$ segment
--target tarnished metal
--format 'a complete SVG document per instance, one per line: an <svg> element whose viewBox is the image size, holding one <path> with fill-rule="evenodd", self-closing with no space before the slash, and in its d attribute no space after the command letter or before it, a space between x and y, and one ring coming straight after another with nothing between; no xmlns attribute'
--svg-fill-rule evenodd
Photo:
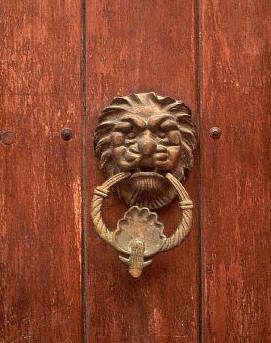
<svg viewBox="0 0 271 343"><path fill-rule="evenodd" d="M0 132L0 141L5 145L13 145L11 144L15 143L16 139L16 133L11 131L8 131L4 132Z"/></svg>
<svg viewBox="0 0 271 343"><path fill-rule="evenodd" d="M71 139L73 135L72 129L70 128L64 128L61 132L61 136L63 140L67 141Z"/></svg>
<svg viewBox="0 0 271 343"><path fill-rule="evenodd" d="M189 232L192 220L192 202L180 181L184 179L185 171L191 168L193 164L193 157L192 152L196 144L195 133L195 128L191 120L191 113L187 106L182 102L169 97L162 97L152 92L150 93L133 94L123 97L115 98L108 107L103 110L99 118L99 124L95 131L95 155L100 158L101 169L108 180L101 186L97 187L94 193L91 212L96 231L105 240L119 251L121 261L129 265L130 274L134 277L140 276L144 267L153 261L149 258L160 251L168 250L179 244ZM120 197L131 207L119 221L115 231L109 231L103 221L101 211L103 199L108 195L113 184ZM150 211L168 204L177 194L180 200L181 220L175 231L169 238L163 234L164 225L158 221L157 214Z"/></svg>
<svg viewBox="0 0 271 343"><path fill-rule="evenodd" d="M221 136L221 132L222 132L220 128L218 127L212 127L210 130L210 135L212 138L216 138L215 139L220 137Z"/></svg>

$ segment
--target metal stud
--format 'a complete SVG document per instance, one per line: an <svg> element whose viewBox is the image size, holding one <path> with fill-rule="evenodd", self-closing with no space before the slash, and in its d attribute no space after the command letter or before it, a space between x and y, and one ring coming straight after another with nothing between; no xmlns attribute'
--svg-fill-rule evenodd
<svg viewBox="0 0 271 343"><path fill-rule="evenodd" d="M219 138L220 137L222 132L220 128L218 127L212 127L209 132L211 137L215 139Z"/></svg>
<svg viewBox="0 0 271 343"><path fill-rule="evenodd" d="M11 131L6 131L8 132L2 132L0 133L1 137L0 139L3 144L6 145L10 145L14 143L16 139L16 133Z"/></svg>
<svg viewBox="0 0 271 343"><path fill-rule="evenodd" d="M67 141L71 139L73 135L72 130L73 129L68 128L64 128L61 132L61 136L63 140Z"/></svg>

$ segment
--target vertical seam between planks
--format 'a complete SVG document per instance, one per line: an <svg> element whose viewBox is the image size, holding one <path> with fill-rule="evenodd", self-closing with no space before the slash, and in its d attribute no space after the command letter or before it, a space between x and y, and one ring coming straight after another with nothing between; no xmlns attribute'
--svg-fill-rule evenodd
<svg viewBox="0 0 271 343"><path fill-rule="evenodd" d="M81 0L82 14L82 63L81 67L82 83L83 101L82 108L83 112L82 125L82 234L81 239L82 249L81 253L82 269L82 274L81 283L82 293L81 297L82 301L82 327L81 331L82 335L81 339L82 343L88 343L88 306L89 302L88 275L88 206L87 199L88 201L87 182L87 172L88 168L87 159L87 141L86 143L87 135L87 72L86 49L86 24L87 20L86 15L86 0Z"/></svg>
<svg viewBox="0 0 271 343"><path fill-rule="evenodd" d="M203 215L202 211L203 209L202 202L203 198L202 191L202 148L201 144L202 140L202 81L202 69L203 65L202 54L202 23L201 19L202 13L202 0L195 0L195 33L196 37L195 41L196 67L196 99L198 115L197 126L198 124L198 150L199 154L198 161L199 165L198 180L198 226L198 254L199 258L198 269L198 326L199 330L198 335L198 340L200 343L204 343L204 273L204 261L203 238L203 234L202 221Z"/></svg>

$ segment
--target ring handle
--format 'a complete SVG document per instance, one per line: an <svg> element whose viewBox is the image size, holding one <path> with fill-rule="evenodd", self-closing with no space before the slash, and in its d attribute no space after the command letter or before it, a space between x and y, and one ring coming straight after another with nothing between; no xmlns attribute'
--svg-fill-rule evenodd
<svg viewBox="0 0 271 343"><path fill-rule="evenodd" d="M102 215L102 209L103 201L110 193L110 188L130 176L132 174L123 172L113 176L95 189L91 206L91 214L95 229L100 237L120 252L129 256L129 258L120 255L121 261L129 265L129 271L133 277L137 277L141 275L143 268L151 263L151 260L144 261L144 258L151 256L160 251L167 251L179 245L189 232L192 224L192 212L193 204L183 185L171 173L167 173L165 176L175 189L179 198L179 203L181 218L180 223L171 236L167 237L163 234L163 224L158 222L156 213L150 212L147 207L132 206L119 221L115 231L110 231L103 222Z"/></svg>
<svg viewBox="0 0 271 343"><path fill-rule="evenodd" d="M105 181L102 185L95 188L94 193L92 200L91 207L91 214L95 229L99 236L109 244L113 245L113 232L108 229L104 223L102 217L102 208L103 200L109 196L110 192L110 188L119 182L129 177L130 173L121 172L112 176L112 177Z"/></svg>
<svg viewBox="0 0 271 343"><path fill-rule="evenodd" d="M192 223L192 215L193 203L184 187L178 179L174 177L171 173L167 173L166 176L177 192L180 201L179 206L182 211L181 212L182 218L180 223L172 235L166 239L160 251L166 251L171 249L175 247L180 244L182 240L186 237L190 230Z"/></svg>

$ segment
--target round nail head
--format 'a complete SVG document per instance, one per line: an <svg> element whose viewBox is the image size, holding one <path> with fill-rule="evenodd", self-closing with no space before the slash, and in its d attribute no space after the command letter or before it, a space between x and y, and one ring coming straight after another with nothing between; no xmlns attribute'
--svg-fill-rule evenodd
<svg viewBox="0 0 271 343"><path fill-rule="evenodd" d="M61 136L63 140L67 141L71 139L72 137L72 130L69 128L64 128L61 133Z"/></svg>
<svg viewBox="0 0 271 343"><path fill-rule="evenodd" d="M221 129L218 127L212 127L210 130L210 136L215 139L220 137L221 133Z"/></svg>
<svg viewBox="0 0 271 343"><path fill-rule="evenodd" d="M16 135L15 132L8 131L3 133L2 132L1 139L2 143L5 145L10 145L14 143L16 139Z"/></svg>

